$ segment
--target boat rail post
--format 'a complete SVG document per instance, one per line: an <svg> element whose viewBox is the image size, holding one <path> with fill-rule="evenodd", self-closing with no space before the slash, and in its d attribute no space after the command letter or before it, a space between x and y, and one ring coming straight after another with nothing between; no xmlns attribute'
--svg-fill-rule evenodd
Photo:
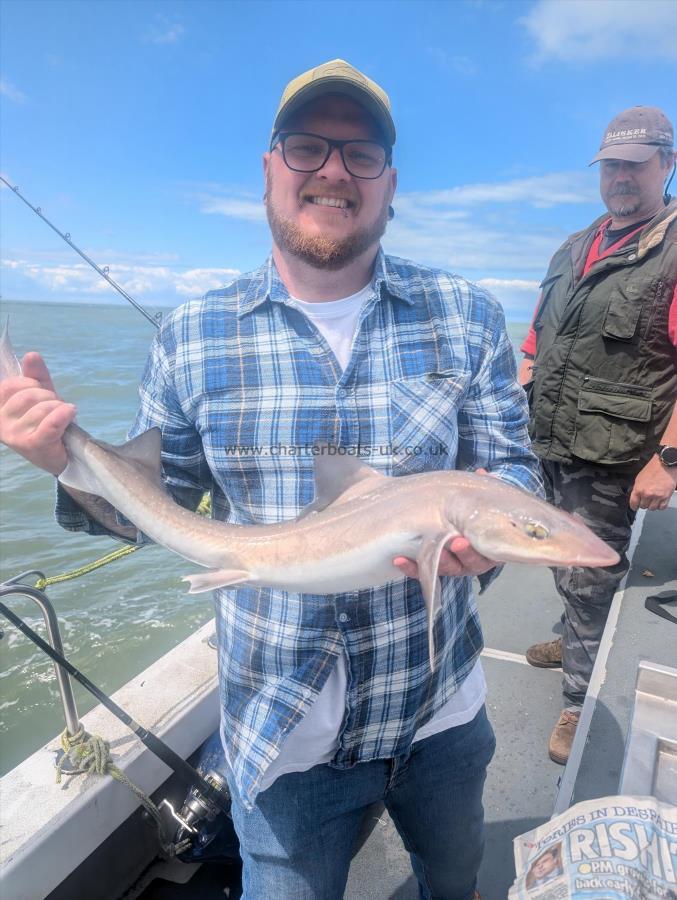
<svg viewBox="0 0 677 900"><path fill-rule="evenodd" d="M9 580L0 584L0 598L13 594L26 597L34 601L40 609L43 615L47 632L48 641L54 650L63 655L63 648L58 621L53 605L44 592L34 587L22 583L23 579L34 574L44 579L44 574L36 570L32 570L20 574ZM67 731L72 736L76 734L80 727L72 686L69 675L56 661L54 667L62 702Z"/></svg>

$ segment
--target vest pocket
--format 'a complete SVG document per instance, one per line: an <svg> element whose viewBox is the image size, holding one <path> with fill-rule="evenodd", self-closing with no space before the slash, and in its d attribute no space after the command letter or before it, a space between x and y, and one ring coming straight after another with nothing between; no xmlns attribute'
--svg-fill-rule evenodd
<svg viewBox="0 0 677 900"><path fill-rule="evenodd" d="M596 378L587 377L578 397L577 412L571 453L580 458L605 464L618 464L638 461L645 442L652 409L651 390L636 385L611 382Z"/></svg>
<svg viewBox="0 0 677 900"><path fill-rule="evenodd" d="M602 329L603 336L611 339L630 342L636 339L637 327L642 309L642 304L649 286L646 282L632 281L624 285L617 285L611 294L604 318Z"/></svg>

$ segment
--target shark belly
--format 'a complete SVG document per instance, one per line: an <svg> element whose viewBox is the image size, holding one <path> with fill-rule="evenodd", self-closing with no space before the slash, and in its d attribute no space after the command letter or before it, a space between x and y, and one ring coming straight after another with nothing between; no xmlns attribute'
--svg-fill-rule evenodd
<svg viewBox="0 0 677 900"><path fill-rule="evenodd" d="M347 592L375 587L393 581L403 580L405 576L391 561L397 556L416 557L422 536L403 532L387 534L365 545L352 547L312 559L296 559L284 565L270 565L263 561L250 568L250 576L247 583L253 586L274 587L293 592L326 594Z"/></svg>

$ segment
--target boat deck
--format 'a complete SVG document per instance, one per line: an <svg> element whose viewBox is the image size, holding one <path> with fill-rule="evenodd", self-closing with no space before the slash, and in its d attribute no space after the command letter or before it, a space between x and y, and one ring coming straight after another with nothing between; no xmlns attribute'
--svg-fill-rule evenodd
<svg viewBox="0 0 677 900"><path fill-rule="evenodd" d="M644 609L644 599L651 594L677 588L677 499L666 512L646 514L637 524L631 550L633 561L625 588L617 595L572 756L566 769L551 762L547 754L548 737L561 708L561 670L531 668L523 655L530 643L555 637L560 629L561 606L549 570L510 565L478 601L487 646L482 658L489 688L487 706L497 737L497 752L489 770L484 796L486 816L486 849L479 882L483 900L505 900L514 876L512 838L548 820L555 812L583 799L617 793L639 659L648 659L667 665L677 664L677 628ZM407 855L388 816L384 813L352 864L344 900L417 900L419 894ZM144 900L178 900L188 895L195 900L240 896L237 872L204 865L185 887L157 880L143 893Z"/></svg>

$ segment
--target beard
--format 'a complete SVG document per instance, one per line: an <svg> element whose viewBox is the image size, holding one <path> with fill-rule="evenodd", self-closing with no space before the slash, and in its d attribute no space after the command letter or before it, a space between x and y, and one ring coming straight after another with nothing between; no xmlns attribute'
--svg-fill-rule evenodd
<svg viewBox="0 0 677 900"><path fill-rule="evenodd" d="M317 269L338 270L349 264L378 242L385 232L388 220L388 210L389 202L385 202L376 219L371 225L361 227L348 237L342 238L333 238L323 235L308 235L291 219L281 214L276 208L272 200L272 184L268 177L266 188L266 212L273 239L278 247Z"/></svg>
<svg viewBox="0 0 677 900"><path fill-rule="evenodd" d="M606 204L608 211L613 215L619 218L628 217L634 215L639 211L641 204L640 192L636 188L628 187L620 187L615 189L613 193L608 196Z"/></svg>

